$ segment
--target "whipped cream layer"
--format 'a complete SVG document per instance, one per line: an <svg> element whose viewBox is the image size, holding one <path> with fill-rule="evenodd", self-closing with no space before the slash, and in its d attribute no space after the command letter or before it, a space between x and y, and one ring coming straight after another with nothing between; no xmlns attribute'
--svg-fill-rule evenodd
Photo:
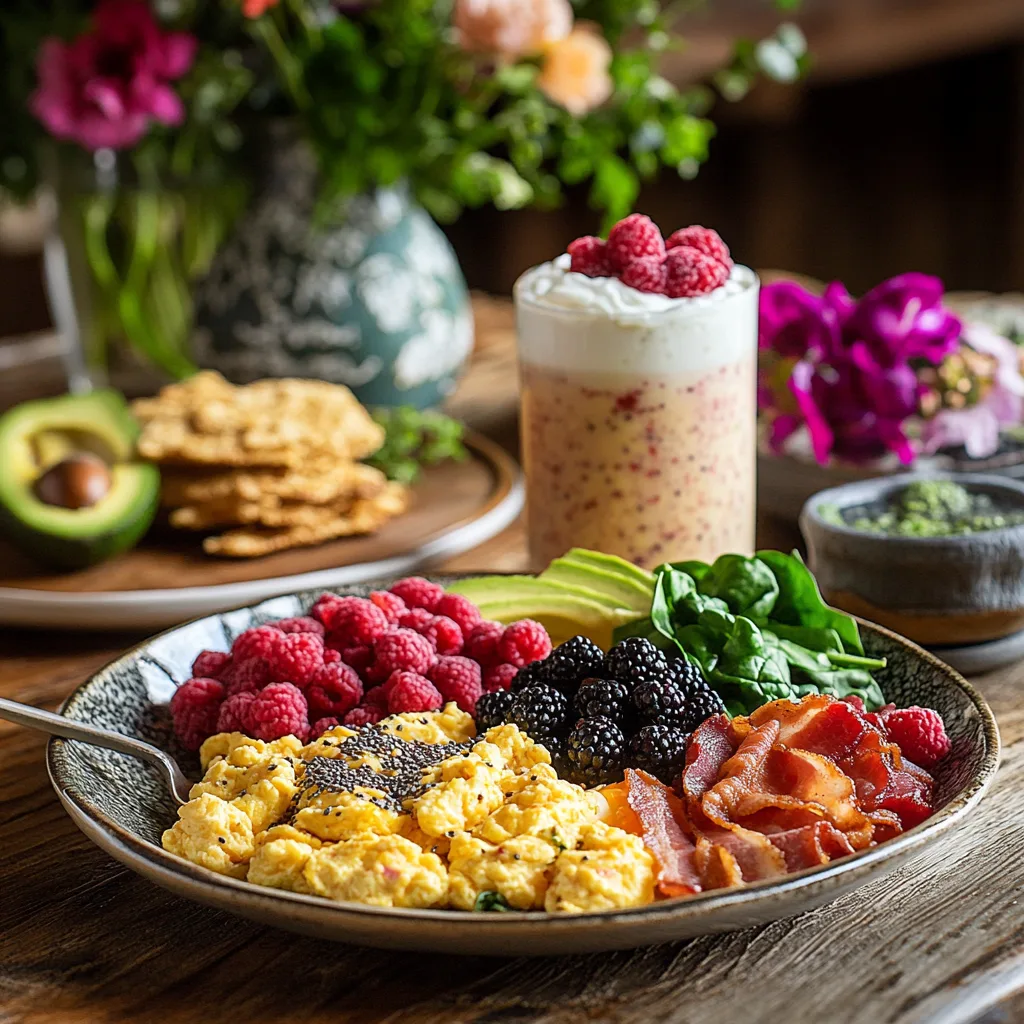
<svg viewBox="0 0 1024 1024"><path fill-rule="evenodd" d="M514 290L520 358L526 363L558 369L613 373L699 373L756 356L758 278L751 269L735 265L727 282L708 294L685 299L638 291L615 278L593 278L570 271L568 254L527 271L517 282Z"/></svg>

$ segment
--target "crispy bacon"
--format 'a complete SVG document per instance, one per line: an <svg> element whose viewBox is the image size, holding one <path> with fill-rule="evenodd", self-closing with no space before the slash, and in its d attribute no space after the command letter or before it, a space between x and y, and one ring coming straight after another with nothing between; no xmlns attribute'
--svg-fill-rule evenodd
<svg viewBox="0 0 1024 1024"><path fill-rule="evenodd" d="M724 714L710 717L694 731L687 750L686 763L682 778L683 795L689 800L699 799L718 779L722 767L733 754L739 744L738 740L734 742L730 734L730 722Z"/></svg>
<svg viewBox="0 0 1024 1024"><path fill-rule="evenodd" d="M862 713L853 705L826 695L811 695L800 701L775 701L730 722L724 715L711 717L693 733L679 787L683 799L644 772L626 770L627 800L643 827L643 838L658 864L658 890L665 897L742 884L825 863L888 839L930 816L934 782L927 772L902 758L899 748L887 741L878 717Z"/></svg>
<svg viewBox="0 0 1024 1024"><path fill-rule="evenodd" d="M787 870L791 872L830 862L833 859L853 853L854 849L845 835L831 824L820 820L818 823L786 831L773 833L768 839L784 856Z"/></svg>
<svg viewBox="0 0 1024 1024"><path fill-rule="evenodd" d="M627 769L625 773L628 789L628 802L643 826L643 837L645 845L656 861L658 889L663 896L676 896L701 892L701 879L694 861L695 845L684 830L685 816L678 797L666 786L643 771Z"/></svg>

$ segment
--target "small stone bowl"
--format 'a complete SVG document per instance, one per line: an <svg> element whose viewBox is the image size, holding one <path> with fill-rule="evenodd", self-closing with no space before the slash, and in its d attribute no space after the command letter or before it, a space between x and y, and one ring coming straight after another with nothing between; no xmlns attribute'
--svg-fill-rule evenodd
<svg viewBox="0 0 1024 1024"><path fill-rule="evenodd" d="M884 501L924 475L903 474L850 483L818 492L806 501L800 516L800 527L808 547L810 564L826 601L844 610L878 623L924 646L976 644L999 639L1024 630L1024 525L944 537L910 537L873 534L825 521L819 511L823 505L845 509ZM929 479L948 479L976 493L987 493L1003 504L1024 506L1024 484L1003 477L953 473L927 475Z"/></svg>

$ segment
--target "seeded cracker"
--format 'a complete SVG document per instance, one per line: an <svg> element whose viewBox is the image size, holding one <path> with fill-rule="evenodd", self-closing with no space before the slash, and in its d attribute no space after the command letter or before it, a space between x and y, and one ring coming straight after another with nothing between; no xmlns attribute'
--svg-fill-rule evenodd
<svg viewBox="0 0 1024 1024"><path fill-rule="evenodd" d="M277 506L284 502L302 502L315 505L335 503L345 499L374 497L385 487L387 480L380 470L367 465L324 458L309 465L293 468L272 468L260 469L230 468L193 472L181 469L164 472L162 484L162 502L165 507L204 506L216 503L257 503Z"/></svg>
<svg viewBox="0 0 1024 1024"><path fill-rule="evenodd" d="M235 387L213 372L202 372L185 381L165 388L154 398L136 401L131 408L143 427L137 448L142 457L162 463L232 466L303 466L322 456L358 460L378 450L385 434L345 386L306 380L264 380L242 387Z"/></svg>
<svg viewBox="0 0 1024 1024"><path fill-rule="evenodd" d="M231 499L194 506L185 506L171 511L169 517L170 526L180 529L204 530L233 525L258 525L270 527L317 526L352 513L359 503L371 499L356 499L348 498L322 505L316 505L300 502L283 502L272 499L255 502L241 502Z"/></svg>
<svg viewBox="0 0 1024 1024"><path fill-rule="evenodd" d="M323 522L275 528L255 526L231 530L221 535L206 538L202 546L207 554L239 558L259 557L278 551L317 544L330 540L353 535L371 533L390 518L405 511L408 501L407 490L399 484L389 483L382 493L373 498L356 500L348 512L327 518Z"/></svg>

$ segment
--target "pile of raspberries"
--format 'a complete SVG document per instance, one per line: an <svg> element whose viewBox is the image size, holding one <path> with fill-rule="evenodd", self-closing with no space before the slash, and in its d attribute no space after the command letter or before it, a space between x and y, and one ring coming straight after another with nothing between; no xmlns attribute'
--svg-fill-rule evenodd
<svg viewBox="0 0 1024 1024"><path fill-rule="evenodd" d="M616 277L625 284L640 291L661 294L674 298L694 297L705 294L725 284L733 267L729 249L715 230L696 225L679 229L664 240L657 225L648 216L633 214L618 222L611 230L606 241L590 235L579 238L568 245L571 270L591 277Z"/></svg>
<svg viewBox="0 0 1024 1024"><path fill-rule="evenodd" d="M434 711L451 700L471 715L481 694L509 688L520 668L547 657L553 646L542 624L526 618L506 626L483 618L473 602L421 577L409 577L364 598L326 593L317 600L309 616L276 621L246 630L235 639L230 653L203 650L192 664L192 678L178 687L170 703L175 732L184 747L196 751L211 734L236 731L267 741L291 734L305 742L340 724L354 728L378 722L389 714Z"/></svg>

